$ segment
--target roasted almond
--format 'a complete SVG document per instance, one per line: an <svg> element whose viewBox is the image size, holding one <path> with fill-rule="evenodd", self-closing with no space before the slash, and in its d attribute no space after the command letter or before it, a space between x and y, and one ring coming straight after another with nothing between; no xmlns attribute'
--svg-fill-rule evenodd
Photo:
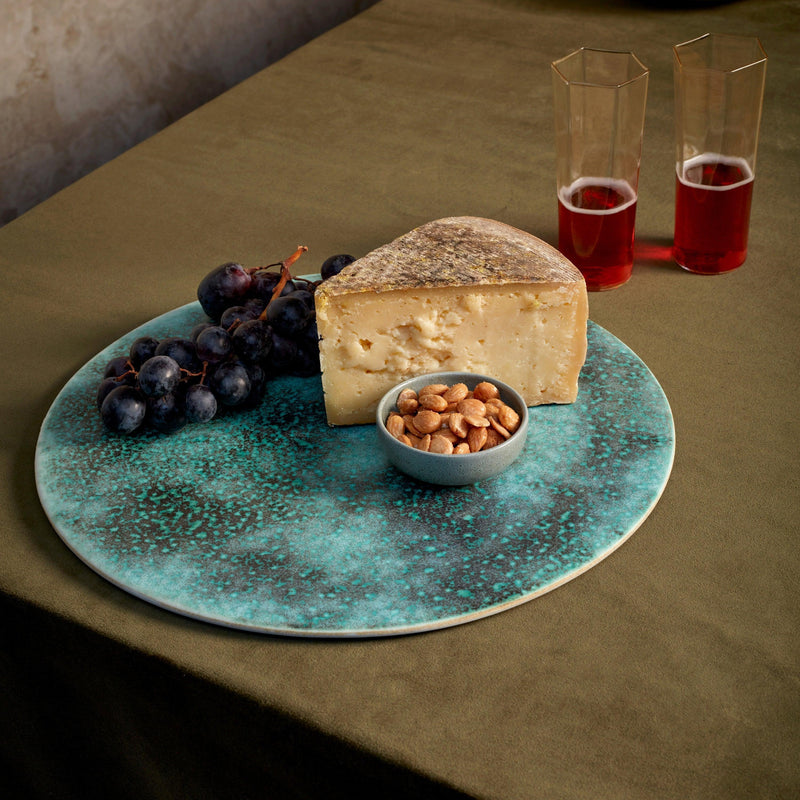
<svg viewBox="0 0 800 800"><path fill-rule="evenodd" d="M468 387L463 383L456 383L445 391L442 396L448 403L457 402L466 398L469 392Z"/></svg>
<svg viewBox="0 0 800 800"><path fill-rule="evenodd" d="M405 424L402 417L396 413L391 413L386 421L386 426L387 430L393 437L397 438L405 433Z"/></svg>
<svg viewBox="0 0 800 800"><path fill-rule="evenodd" d="M498 420L493 417L489 417L489 421L492 429L498 433L504 439L510 438L511 434L505 427L500 424Z"/></svg>
<svg viewBox="0 0 800 800"><path fill-rule="evenodd" d="M420 394L419 401L418 400L420 406L425 409L429 409L440 413L445 411L448 407L448 402L442 395L431 393Z"/></svg>
<svg viewBox="0 0 800 800"><path fill-rule="evenodd" d="M441 415L437 412L430 409L422 409L415 415L413 423L415 427L422 435L429 434L437 430L441 427Z"/></svg>
<svg viewBox="0 0 800 800"><path fill-rule="evenodd" d="M425 452L428 452L430 448L431 438L430 434L426 434L418 440L415 444L415 448Z"/></svg>
<svg viewBox="0 0 800 800"><path fill-rule="evenodd" d="M488 436L487 432L487 428L470 428L470 429L467 435L467 441L471 452L477 452L481 450L485 444Z"/></svg>
<svg viewBox="0 0 800 800"><path fill-rule="evenodd" d="M454 449L453 443L444 436L438 433L432 436L430 440L429 452L443 454L452 454Z"/></svg>
<svg viewBox="0 0 800 800"><path fill-rule="evenodd" d="M508 405L504 404L500 409L498 413L498 420L502 426L506 428L511 434L518 429L520 422L520 416L515 410Z"/></svg>
<svg viewBox="0 0 800 800"><path fill-rule="evenodd" d="M465 438L467 435L469 427L465 419L464 415L458 412L451 412L448 417L447 424L449 428L454 434L460 438Z"/></svg>
<svg viewBox="0 0 800 800"><path fill-rule="evenodd" d="M488 428L483 430L485 430L487 434L486 440L483 445L482 449L486 450L498 445L505 441L505 440L497 431L492 428Z"/></svg>
<svg viewBox="0 0 800 800"><path fill-rule="evenodd" d="M401 414L412 414L416 412L419 406L417 394L413 389L405 389L398 395L397 404L398 409Z"/></svg>
<svg viewBox="0 0 800 800"><path fill-rule="evenodd" d="M458 402L457 410L465 416L473 415L476 416L486 416L486 407L483 401L473 398L465 398Z"/></svg>
<svg viewBox="0 0 800 800"><path fill-rule="evenodd" d="M415 417L410 414L405 414L402 418L407 432L412 435L418 438L422 436L422 434L417 428L415 424Z"/></svg>
<svg viewBox="0 0 800 800"><path fill-rule="evenodd" d="M484 381L477 384L473 391L473 397L480 400L485 401L490 399L499 397L499 389L494 384Z"/></svg>
<svg viewBox="0 0 800 800"><path fill-rule="evenodd" d="M499 413L500 408L504 405L502 401L498 398L492 398L484 402L485 403L487 415L497 417Z"/></svg>
<svg viewBox="0 0 800 800"><path fill-rule="evenodd" d="M449 387L445 384L429 384L419 389L418 395L420 398L425 394L431 394L442 395Z"/></svg>

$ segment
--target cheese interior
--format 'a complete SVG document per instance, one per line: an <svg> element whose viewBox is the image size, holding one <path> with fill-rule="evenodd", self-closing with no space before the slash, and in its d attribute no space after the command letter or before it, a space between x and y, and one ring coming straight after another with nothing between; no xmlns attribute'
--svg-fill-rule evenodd
<svg viewBox="0 0 800 800"><path fill-rule="evenodd" d="M428 372L465 370L490 375L515 387L530 405L573 402L576 398L578 377L586 355L587 298L583 283L573 282L561 284L514 284L405 289L382 292L356 292L327 297L317 306L323 386L328 422L333 425L373 423L376 406L383 394L403 379Z"/></svg>

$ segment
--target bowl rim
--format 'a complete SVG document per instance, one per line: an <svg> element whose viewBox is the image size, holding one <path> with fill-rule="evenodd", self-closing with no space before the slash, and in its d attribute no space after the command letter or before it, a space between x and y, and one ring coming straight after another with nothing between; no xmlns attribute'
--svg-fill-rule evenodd
<svg viewBox="0 0 800 800"><path fill-rule="evenodd" d="M420 458L427 457L452 460L454 454L440 453L418 450L401 442L389 433L385 423L391 410L396 410L396 396L409 385L424 380L431 383L438 378L443 384L445 376L461 376L467 380L454 381L467 383L473 380L475 384L485 381L493 383L500 391L502 400L507 401L502 394L510 394L516 400L515 409L520 415L520 423L517 429L509 438L489 449L458 455L459 460L469 458L470 460L496 458L499 451L519 443L518 434L525 434L528 426L528 408L522 395L509 384L495 377L476 372L453 370L428 373L412 376L400 382L385 392L379 401L376 410L376 424L385 439L408 451L412 458Z"/></svg>

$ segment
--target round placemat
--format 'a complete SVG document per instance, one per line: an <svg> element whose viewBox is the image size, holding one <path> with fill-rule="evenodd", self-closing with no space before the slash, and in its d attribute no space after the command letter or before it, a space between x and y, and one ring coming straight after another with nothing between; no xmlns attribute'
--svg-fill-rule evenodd
<svg viewBox="0 0 800 800"><path fill-rule="evenodd" d="M421 484L390 467L378 447L374 426L328 427L319 377L274 379L261 406L166 435L149 432L124 438L104 431L94 399L106 362L126 352L137 336L185 335L205 316L194 302L150 321L112 344L79 370L60 392L43 422L36 450L36 481L41 502L58 535L80 559L119 588L168 610L213 623L271 634L326 637L384 636L424 631L465 623L524 603L583 573L614 551L638 528L656 504L668 479L674 456L674 426L667 398L647 366L618 339L590 320L587 355L575 404L531 407L529 435L523 455L501 475L471 486L449 488Z"/></svg>

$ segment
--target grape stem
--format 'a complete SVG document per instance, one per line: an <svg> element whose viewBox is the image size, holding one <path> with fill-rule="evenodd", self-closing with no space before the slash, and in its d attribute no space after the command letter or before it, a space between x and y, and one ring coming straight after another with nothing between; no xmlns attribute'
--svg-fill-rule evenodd
<svg viewBox="0 0 800 800"><path fill-rule="evenodd" d="M180 372L188 378L199 377L200 379L199 384L203 385L207 375L208 362L203 360L202 365L202 370L199 372L193 372L185 368L181 367Z"/></svg>
<svg viewBox="0 0 800 800"><path fill-rule="evenodd" d="M118 382L125 380L128 376L133 375L138 378L138 373L129 358L126 362L127 370L123 373L118 376L115 376L115 380Z"/></svg>
<svg viewBox="0 0 800 800"><path fill-rule="evenodd" d="M279 296L287 283L292 277L289 268L302 254L309 249L305 246L301 245L286 259L280 262L281 270L281 276L272 293L267 305L258 319L265 320L267 316L267 309L272 301Z"/></svg>
<svg viewBox="0 0 800 800"><path fill-rule="evenodd" d="M202 370L199 372L193 372L183 367L180 368L181 380L185 377L188 378L200 377L200 384L203 384L207 376L208 361L202 361ZM130 367L126 372L114 378L118 382L123 380L132 374L138 381L139 371L134 368L130 361L127 362Z"/></svg>

